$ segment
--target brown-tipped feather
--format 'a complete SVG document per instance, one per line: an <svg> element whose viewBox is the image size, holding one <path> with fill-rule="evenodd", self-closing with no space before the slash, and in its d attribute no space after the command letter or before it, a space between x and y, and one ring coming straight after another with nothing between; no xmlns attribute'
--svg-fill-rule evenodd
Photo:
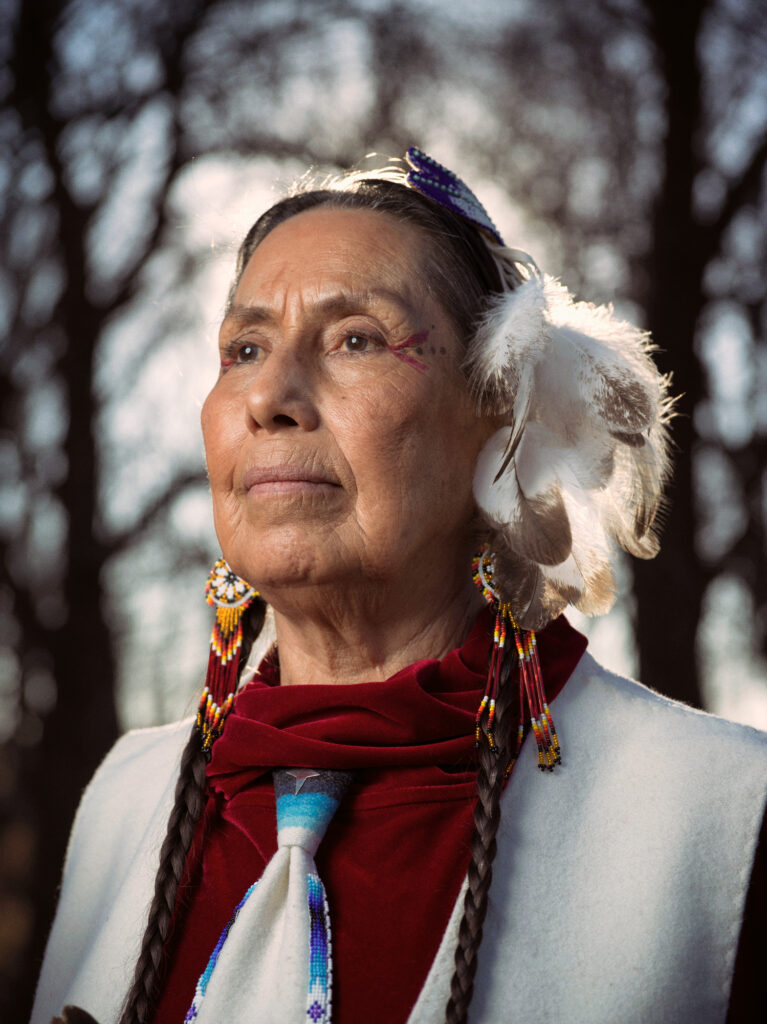
<svg viewBox="0 0 767 1024"><path fill-rule="evenodd" d="M618 441L630 447L641 448L646 444L645 437L640 433L622 433L615 431L609 431L610 435Z"/></svg>
<svg viewBox="0 0 767 1024"><path fill-rule="evenodd" d="M540 572L536 564L518 556L507 547L503 538L499 535L492 544L497 589L515 610L525 609L535 602Z"/></svg>
<svg viewBox="0 0 767 1024"><path fill-rule="evenodd" d="M572 548L572 537L569 520L560 489L555 488L529 499L524 494L520 488L520 497L517 520L515 524L513 546L518 554L534 562L548 566L560 564L569 556Z"/></svg>
<svg viewBox="0 0 767 1024"><path fill-rule="evenodd" d="M586 578L584 588L577 599L570 602L582 613L592 616L606 613L613 606L616 596L615 581L610 563L606 562L599 566Z"/></svg>
<svg viewBox="0 0 767 1024"><path fill-rule="evenodd" d="M528 607L518 618L519 623L524 629L541 630L551 621L560 615L571 602L569 596L562 594L559 589L552 586L549 580L545 578L544 573L539 573L534 599Z"/></svg>
<svg viewBox="0 0 767 1024"><path fill-rule="evenodd" d="M600 418L614 430L624 434L637 434L651 426L655 418L655 406L650 396L642 384L630 378L617 377L603 367L595 367L601 376L604 386L594 391L595 408Z"/></svg>

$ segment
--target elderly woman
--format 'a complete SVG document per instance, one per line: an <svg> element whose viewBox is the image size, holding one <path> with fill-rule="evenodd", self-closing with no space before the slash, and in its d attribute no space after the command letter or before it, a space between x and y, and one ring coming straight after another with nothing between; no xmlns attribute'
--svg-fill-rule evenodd
<svg viewBox="0 0 767 1024"><path fill-rule="evenodd" d="M243 243L220 335L221 369L201 415L216 527L224 557L211 573L207 593L216 613L208 674L197 721L128 734L110 753L83 798L70 845L61 896L32 1020L44 1024L70 1004L62 1019L110 1022L455 1022L724 1022L748 1002L748 937L741 927L765 795L767 755L759 734L677 705L597 666L561 613L568 604L599 614L612 602L611 544L648 558L657 550L652 528L666 471L667 396L642 334L605 311L574 302L523 253L506 248L484 209L460 179L415 148L404 163L371 175L353 174L279 202L257 222ZM252 678L238 682L240 654L261 630L268 607L276 641Z"/></svg>

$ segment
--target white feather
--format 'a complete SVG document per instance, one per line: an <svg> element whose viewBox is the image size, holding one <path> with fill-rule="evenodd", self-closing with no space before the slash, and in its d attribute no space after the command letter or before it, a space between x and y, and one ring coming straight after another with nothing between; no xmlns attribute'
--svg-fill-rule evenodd
<svg viewBox="0 0 767 1024"><path fill-rule="evenodd" d="M519 502L519 496L515 473L506 472L496 481L512 432L510 427L504 427L495 432L482 449L476 464L473 484L475 496L485 517L494 525L501 527L509 527L514 520Z"/></svg>
<svg viewBox="0 0 767 1024"><path fill-rule="evenodd" d="M497 396L509 391L509 383L516 393L520 377L543 355L547 341L545 316L546 302L542 283L538 277L532 277L517 288L504 294L503 298L485 315L472 343L467 358L467 367L470 379L480 392Z"/></svg>
<svg viewBox="0 0 767 1024"><path fill-rule="evenodd" d="M488 314L470 349L469 370L481 404L508 411L510 423L492 437L479 457L473 488L478 505L516 570L528 583L519 582L518 592L530 595L528 607L515 609L521 620L541 624L571 603L591 615L606 611L614 600L612 557L615 544L640 557L653 557L658 545L652 530L668 468L666 423L669 417L668 382L654 367L648 335L613 315L612 309L574 302L567 289L553 279L533 277L512 291Z"/></svg>

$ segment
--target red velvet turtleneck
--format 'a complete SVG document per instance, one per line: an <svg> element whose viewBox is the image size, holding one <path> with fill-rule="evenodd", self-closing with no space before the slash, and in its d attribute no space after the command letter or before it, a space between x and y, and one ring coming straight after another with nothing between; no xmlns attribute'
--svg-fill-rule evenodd
<svg viewBox="0 0 767 1024"><path fill-rule="evenodd" d="M208 767L208 801L195 836L176 915L168 968L154 1024L180 1024L191 1002L196 982L221 932L247 887L261 875L276 848L276 818L270 770L277 766L356 769L355 782L329 828L315 859L330 902L333 939L335 1024L406 1021L439 946L469 863L475 789L474 718L484 687L492 635L492 616L484 611L464 644L441 660L418 661L384 682L280 687L277 671L267 664L240 693ZM561 617L539 635L539 653L549 702L559 693L586 648L586 640Z"/></svg>

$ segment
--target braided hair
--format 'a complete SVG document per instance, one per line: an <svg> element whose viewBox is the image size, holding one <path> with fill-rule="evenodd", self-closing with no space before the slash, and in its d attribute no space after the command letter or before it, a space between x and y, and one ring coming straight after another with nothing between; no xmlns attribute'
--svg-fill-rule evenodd
<svg viewBox="0 0 767 1024"><path fill-rule="evenodd" d="M478 751L477 800L474 811L474 829L471 841L471 859L468 870L468 884L465 896L463 914L459 927L459 937L454 956L454 972L450 986L450 996L446 1009L446 1024L465 1024L470 1003L473 995L478 953L482 938L492 876L492 866L497 850L496 836L500 821L500 806L506 767L511 757L511 717L509 710L512 689L512 672L518 661L516 653L509 648L505 653L496 707L494 730L496 749L492 750L488 743L482 743Z"/></svg>
<svg viewBox="0 0 767 1024"><path fill-rule="evenodd" d="M257 220L241 244L229 300L230 305L240 279L255 249L275 227L301 212L321 206L345 209L365 209L385 213L420 229L428 242L423 271L427 286L452 321L459 335L467 344L493 297L503 290L498 268L478 231L466 221L413 190L392 180L354 175L339 185L303 191L279 201ZM205 804L206 764L197 732L194 728L183 752L173 807L161 851L153 898L136 968L119 1024L147 1024L154 1012L178 893L194 831ZM499 757L483 743L478 756L477 793L467 888L445 1024L464 1024L471 1001L496 848L504 770L508 757L510 677L517 655L509 649L505 657L496 708L495 729ZM243 649L247 651L263 627L266 605L258 598L243 619Z"/></svg>
<svg viewBox="0 0 767 1024"><path fill-rule="evenodd" d="M172 810L168 822L165 838L160 851L160 861L155 880L154 893L131 986L125 1000L119 1024L146 1024L153 1014L176 902L195 828L205 806L206 772L206 755L202 748L200 736L195 725L183 750ZM267 604L257 597L243 617L243 650L247 651L262 630ZM240 672L245 667L245 658L240 661Z"/></svg>

